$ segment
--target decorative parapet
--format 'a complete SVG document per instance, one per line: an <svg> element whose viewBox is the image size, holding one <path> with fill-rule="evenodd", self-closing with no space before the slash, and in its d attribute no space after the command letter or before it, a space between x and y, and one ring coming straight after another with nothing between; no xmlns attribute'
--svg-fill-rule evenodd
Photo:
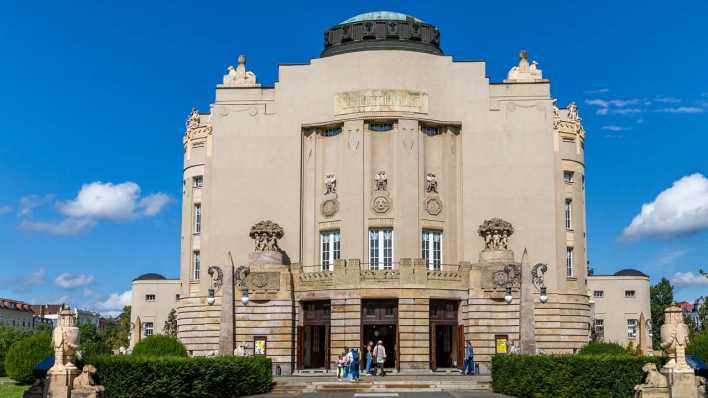
<svg viewBox="0 0 708 398"><path fill-rule="evenodd" d="M455 266L451 265L449 266L447 265L444 267L452 269L440 270L427 270L427 279L430 280L455 281L461 281L463 278L463 274L460 270L458 265L457 270L454 270Z"/></svg>
<svg viewBox="0 0 708 398"><path fill-rule="evenodd" d="M360 276L361 280L396 280L400 279L400 271L397 269L393 269L389 270L360 270Z"/></svg>
<svg viewBox="0 0 708 398"><path fill-rule="evenodd" d="M585 132L581 122L577 105L575 102L571 102L565 109L559 109L557 105L557 100L553 99L553 129L559 132L568 134L577 135L583 140L585 139Z"/></svg>
<svg viewBox="0 0 708 398"><path fill-rule="evenodd" d="M199 112L197 108L192 108L192 110L186 121L186 129L185 133L183 137L183 144L186 148L187 143L191 140L203 138L207 138L208 136L212 135L213 131L212 127L209 123L203 124L201 122L201 117Z"/></svg>
<svg viewBox="0 0 708 398"><path fill-rule="evenodd" d="M319 271L317 272L305 272L300 274L299 278L301 283L332 283L334 278L334 271Z"/></svg>

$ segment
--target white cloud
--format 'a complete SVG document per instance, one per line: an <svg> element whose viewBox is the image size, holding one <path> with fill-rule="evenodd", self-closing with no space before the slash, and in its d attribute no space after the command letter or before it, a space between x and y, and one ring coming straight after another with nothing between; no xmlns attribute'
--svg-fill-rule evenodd
<svg viewBox="0 0 708 398"><path fill-rule="evenodd" d="M682 100L678 98L672 97L655 97L653 101L661 103L678 103L682 102Z"/></svg>
<svg viewBox="0 0 708 398"><path fill-rule="evenodd" d="M599 108L596 112L596 114L601 115L607 115L609 113L609 109L607 108Z"/></svg>
<svg viewBox="0 0 708 398"><path fill-rule="evenodd" d="M622 131L631 130L631 128L627 127L623 127L615 125L608 125L606 126L605 126L600 127L604 130L612 131L614 132L618 132Z"/></svg>
<svg viewBox="0 0 708 398"><path fill-rule="evenodd" d="M12 291L17 293L22 292L26 292L35 286L39 286L45 283L47 279L47 270L41 267L38 271L28 273L28 274L8 278L4 279L0 279L0 286L9 288Z"/></svg>
<svg viewBox="0 0 708 398"><path fill-rule="evenodd" d="M155 193L147 196L140 200L138 207L142 209L144 215L148 216L152 216L158 213L163 207L169 203L171 199L167 194L161 193Z"/></svg>
<svg viewBox="0 0 708 398"><path fill-rule="evenodd" d="M697 107L682 106L680 107L675 107L656 109L655 112L670 113L703 113L705 109Z"/></svg>
<svg viewBox="0 0 708 398"><path fill-rule="evenodd" d="M54 303L59 304L71 304L70 301L71 301L71 297L67 295L62 295L54 300Z"/></svg>
<svg viewBox="0 0 708 398"><path fill-rule="evenodd" d="M698 172L675 181L671 187L661 192L653 202L643 204L640 212L623 231L623 237L629 239L639 239L645 237L669 237L696 232L701 230L708 229L708 179Z"/></svg>
<svg viewBox="0 0 708 398"><path fill-rule="evenodd" d="M0 206L0 215L3 215L8 213L11 212L12 208L9 206Z"/></svg>
<svg viewBox="0 0 708 398"><path fill-rule="evenodd" d="M124 306L131 305L132 299L132 290L129 290L122 293L113 293L104 301L100 301L95 304L95 309L105 315L109 315L113 316L118 314L122 311Z"/></svg>
<svg viewBox="0 0 708 398"><path fill-rule="evenodd" d="M42 197L34 195L21 199L20 214L22 221L19 228L29 231L44 232L59 235L75 234L91 228L101 219L116 221L128 221L141 216L153 216L160 212L172 199L165 193L155 193L141 198L139 184L129 181L118 184L98 182L81 185L81 189L73 200L57 202L56 207L66 217L57 221L35 221L32 216L32 209L54 199L54 195Z"/></svg>
<svg viewBox="0 0 708 398"><path fill-rule="evenodd" d="M19 228L23 230L35 232L43 232L58 235L71 235L76 234L93 227L96 223L94 220L88 219L83 219L67 218L58 222L49 222L26 220L22 221Z"/></svg>
<svg viewBox="0 0 708 398"><path fill-rule="evenodd" d="M60 211L69 217L80 218L105 218L115 220L126 220L132 218L135 214L136 202L139 196L140 188L136 183L130 182L126 182L115 185L111 183L94 182L89 184L84 184L74 200L58 204Z"/></svg>
<svg viewBox="0 0 708 398"><path fill-rule="evenodd" d="M691 272L676 272L671 279L671 284L679 288L686 287L708 286L708 278L702 275L698 274L694 274Z"/></svg>
<svg viewBox="0 0 708 398"><path fill-rule="evenodd" d="M601 88L599 89L588 90L584 92L586 93L589 94L597 94L608 93L610 90L607 88Z"/></svg>
<svg viewBox="0 0 708 398"><path fill-rule="evenodd" d="M614 114L625 115L632 114L641 113L641 109L637 108L623 108L621 109L611 109L610 112Z"/></svg>
<svg viewBox="0 0 708 398"><path fill-rule="evenodd" d="M31 216L34 209L45 205L53 201L56 195L53 194L48 194L43 196L37 195L29 195L21 198L19 202L19 216L23 217L27 217Z"/></svg>
<svg viewBox="0 0 708 398"><path fill-rule="evenodd" d="M92 275L82 274L75 275L67 273L62 273L64 274L59 275L55 280L56 285L62 288L67 289L72 289L92 284L96 280Z"/></svg>
<svg viewBox="0 0 708 398"><path fill-rule="evenodd" d="M673 264L676 260L685 255L689 251L680 249L679 250L675 250L665 253L658 257L657 263L661 265L666 265Z"/></svg>

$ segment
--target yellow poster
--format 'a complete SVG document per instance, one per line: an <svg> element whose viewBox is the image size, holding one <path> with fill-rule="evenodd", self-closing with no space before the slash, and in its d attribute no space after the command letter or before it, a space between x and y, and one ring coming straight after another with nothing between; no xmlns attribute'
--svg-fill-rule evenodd
<svg viewBox="0 0 708 398"><path fill-rule="evenodd" d="M257 355L265 355L266 353L266 340L264 339L258 339L256 340L255 341L255 347L254 354Z"/></svg>
<svg viewBox="0 0 708 398"><path fill-rule="evenodd" d="M507 336L496 336L495 340L496 342L496 353L507 353Z"/></svg>

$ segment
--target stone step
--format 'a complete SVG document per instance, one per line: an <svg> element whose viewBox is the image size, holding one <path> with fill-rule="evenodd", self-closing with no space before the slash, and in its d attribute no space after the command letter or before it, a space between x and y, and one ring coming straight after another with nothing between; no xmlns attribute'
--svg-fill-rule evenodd
<svg viewBox="0 0 708 398"><path fill-rule="evenodd" d="M381 380L353 382L347 381L334 381L330 382L320 381L311 382L275 381L273 388L273 393L290 394L322 392L334 393L341 392L427 392L454 391L491 391L491 381L486 378L481 379L453 380L426 380L419 382L403 380L396 381Z"/></svg>

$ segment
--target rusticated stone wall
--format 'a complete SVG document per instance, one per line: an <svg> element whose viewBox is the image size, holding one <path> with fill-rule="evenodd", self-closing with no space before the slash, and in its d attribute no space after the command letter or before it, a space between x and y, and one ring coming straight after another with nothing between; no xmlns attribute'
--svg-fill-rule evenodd
<svg viewBox="0 0 708 398"><path fill-rule="evenodd" d="M430 369L430 332L429 307L430 299L426 297L415 297L416 290L401 292L408 297L399 297L399 328L400 360L402 369Z"/></svg>
<svg viewBox="0 0 708 398"><path fill-rule="evenodd" d="M177 310L178 337L183 343L190 354L196 356L211 356L217 354L219 347L219 341L221 318L221 298L217 298L216 302L211 306L206 303L206 296L192 296L180 300ZM156 325L156 327L161 327L161 325Z"/></svg>

